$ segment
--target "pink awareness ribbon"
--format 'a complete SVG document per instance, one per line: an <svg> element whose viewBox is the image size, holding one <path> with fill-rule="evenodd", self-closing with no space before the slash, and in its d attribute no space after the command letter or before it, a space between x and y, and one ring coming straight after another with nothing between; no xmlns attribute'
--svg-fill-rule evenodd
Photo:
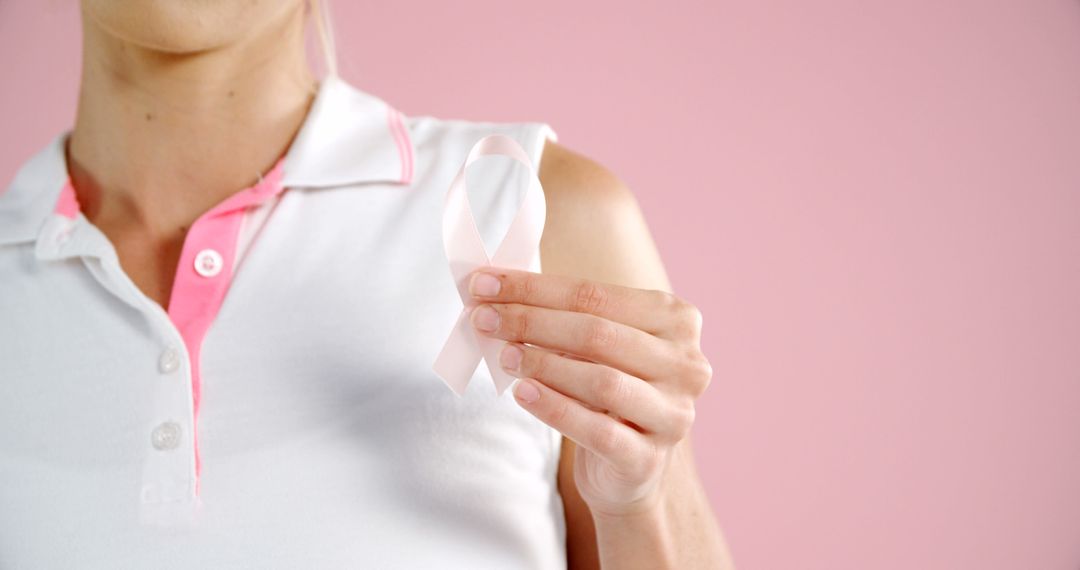
<svg viewBox="0 0 1080 570"><path fill-rule="evenodd" d="M479 303L473 299L468 290L471 273L478 268L490 266L539 272L539 247L546 215L546 205L540 181L530 159L522 147L511 137L494 134L480 139L472 148L449 188L446 196L443 215L443 242L451 273L464 306L433 366L433 370L459 397L463 394L481 359L485 360L499 395L514 382L515 378L501 369L497 356L506 341L477 333L470 321L471 312ZM477 227L467 195L465 174L467 167L480 158L489 155L505 155L523 163L529 170L529 184L518 210L494 255L489 256Z"/></svg>

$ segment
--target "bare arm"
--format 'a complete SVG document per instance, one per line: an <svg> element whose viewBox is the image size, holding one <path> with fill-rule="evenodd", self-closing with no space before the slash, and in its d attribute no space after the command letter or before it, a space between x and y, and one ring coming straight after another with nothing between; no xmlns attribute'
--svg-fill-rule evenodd
<svg viewBox="0 0 1080 570"><path fill-rule="evenodd" d="M587 491L592 503L581 495L580 482L589 480L589 472L582 466L593 456L565 436L558 483L564 499L568 533L568 556L571 568L641 568L718 569L733 568L727 548L706 497L696 469L688 435L684 433L670 447L654 474L627 503L607 501L611 495L591 487ZM541 246L544 274L567 276L644 290L671 291L671 286L646 223L632 194L619 179L601 165L558 144L549 142L545 148L540 175L548 202L548 219ZM548 422L551 411L542 408L530 410ZM553 425L566 435L565 427L554 421Z"/></svg>

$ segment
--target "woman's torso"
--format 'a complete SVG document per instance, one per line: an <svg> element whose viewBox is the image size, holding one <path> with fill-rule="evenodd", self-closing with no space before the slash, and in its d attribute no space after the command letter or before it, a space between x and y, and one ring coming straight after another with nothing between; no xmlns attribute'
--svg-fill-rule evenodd
<svg viewBox="0 0 1080 570"><path fill-rule="evenodd" d="M186 316L214 313L193 352L171 315L140 292L121 270L106 238L78 214L72 220L55 212L65 175L61 136L28 162L0 201L0 568L378 567L383 568L550 568L565 565L565 529L555 481L560 437L504 395L497 397L485 366L478 367L464 397L458 398L430 369L462 307L442 250L441 217L445 190L474 142L486 134L501 132L518 140L536 163L551 130L542 123L491 123L398 117L380 101L338 80L325 84L283 166L286 190L246 208L237 233L210 237L230 240L236 256L223 297L204 308L198 288L208 282L189 272L191 291ZM518 208L524 172L515 162L494 158L470 167L470 196L482 236L494 245Z"/></svg>

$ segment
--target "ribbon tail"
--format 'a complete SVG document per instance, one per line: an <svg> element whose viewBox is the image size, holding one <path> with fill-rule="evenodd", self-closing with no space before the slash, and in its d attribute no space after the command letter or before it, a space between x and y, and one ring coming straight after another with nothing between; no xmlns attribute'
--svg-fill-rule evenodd
<svg viewBox="0 0 1080 570"><path fill-rule="evenodd" d="M482 357L482 351L475 332L469 320L470 309L466 308L462 311L441 351L437 357L433 366L433 370L458 396L463 396L467 386Z"/></svg>

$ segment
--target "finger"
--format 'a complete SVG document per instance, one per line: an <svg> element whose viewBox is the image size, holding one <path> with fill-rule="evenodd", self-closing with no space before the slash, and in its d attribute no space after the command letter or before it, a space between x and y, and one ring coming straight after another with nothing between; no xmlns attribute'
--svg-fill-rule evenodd
<svg viewBox="0 0 1080 570"><path fill-rule="evenodd" d="M486 304L475 307L470 316L473 326L482 333L495 338L540 346L557 351L572 353L625 371L645 380L652 381L672 374L674 363L679 361L676 346L671 342L658 338L638 329L593 315L512 303L508 304Z"/></svg>
<svg viewBox="0 0 1080 570"><path fill-rule="evenodd" d="M540 348L507 342L500 354L500 364L504 370L518 378L526 377L536 379L563 394L580 401L591 408L611 413L638 426L647 433L654 434L667 440L681 440L693 422L693 405L681 410L655 387L641 379L611 367L586 361L570 359Z"/></svg>
<svg viewBox="0 0 1080 570"><path fill-rule="evenodd" d="M539 419L579 445L605 459L615 466L628 472L635 472L656 458L656 446L643 434L603 413L587 409L579 402L532 378L522 378L514 385L514 395L519 404Z"/></svg>
<svg viewBox="0 0 1080 570"><path fill-rule="evenodd" d="M666 336L672 325L669 315L672 309L683 310L686 303L672 294L661 290L634 288L571 277L491 267L476 271L470 279L470 291L478 301L504 303L517 303L590 314L627 325L658 336Z"/></svg>

